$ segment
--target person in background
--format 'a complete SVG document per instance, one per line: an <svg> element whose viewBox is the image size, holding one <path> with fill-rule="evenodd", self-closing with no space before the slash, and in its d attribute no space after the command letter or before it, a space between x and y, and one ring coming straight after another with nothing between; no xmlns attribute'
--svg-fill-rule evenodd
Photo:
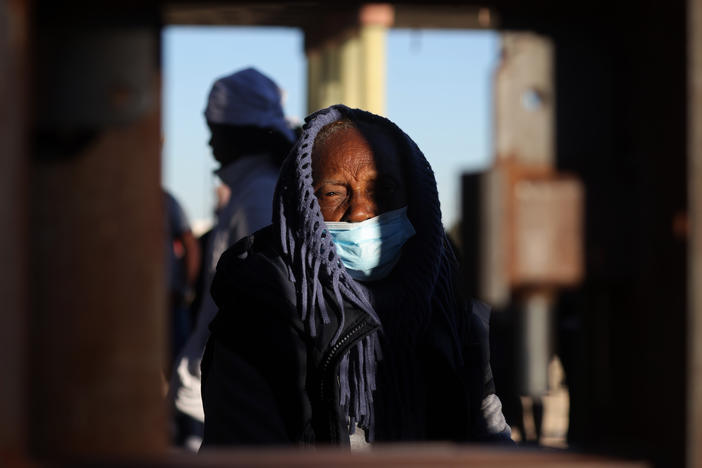
<svg viewBox="0 0 702 468"><path fill-rule="evenodd" d="M211 133L210 144L214 158L222 165L215 173L231 192L228 201L220 208L215 225L209 237L204 258L205 264L204 296L198 313L196 326L176 364L169 392L174 404L175 418L174 444L196 451L202 439L204 415L200 390L200 362L209 333L208 326L218 310L208 292L217 263L222 253L235 242L270 223L272 215L272 198L281 162L292 146L294 135L284 116L281 91L272 80L254 68L248 68L216 80L211 89L205 111L205 118Z"/></svg>
<svg viewBox="0 0 702 468"><path fill-rule="evenodd" d="M165 254L168 284L168 303L170 314L171 329L170 336L170 352L166 367L166 375L170 375L170 370L175 359L183 347L191 331L191 320L188 306L192 296L191 292L197 277L201 262L200 247L192 232L187 218L184 211L176 199L164 189L165 218L166 224Z"/></svg>
<svg viewBox="0 0 702 468"><path fill-rule="evenodd" d="M201 307L203 298L210 295L209 290L205 290L205 281L208 274L208 269L204 267L204 262L201 262L195 283L193 288L194 296L190 306L190 317L191 323L196 323L198 314ZM228 204L231 194L231 189L225 184L218 182L214 191L216 203L214 210L214 216L217 220L222 209ZM197 238L201 251L206 251L209 240L215 227L211 227Z"/></svg>
<svg viewBox="0 0 702 468"><path fill-rule="evenodd" d="M282 166L276 190L272 224L237 243L221 257L211 291L220 311L210 326L211 334L202 362L202 386L205 415L204 448L238 445L350 445L352 449L377 442L446 440L512 443L511 432L503 416L490 365L489 338L489 306L463 296L458 263L442 226L437 187L431 167L414 142L388 119L338 104L309 116L298 142Z"/></svg>

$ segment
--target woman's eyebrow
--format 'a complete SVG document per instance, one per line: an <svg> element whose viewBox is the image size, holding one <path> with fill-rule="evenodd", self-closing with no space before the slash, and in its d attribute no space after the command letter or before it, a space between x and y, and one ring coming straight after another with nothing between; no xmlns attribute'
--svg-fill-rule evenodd
<svg viewBox="0 0 702 468"><path fill-rule="evenodd" d="M324 179L318 182L319 185L345 185L345 182L337 180L329 179Z"/></svg>

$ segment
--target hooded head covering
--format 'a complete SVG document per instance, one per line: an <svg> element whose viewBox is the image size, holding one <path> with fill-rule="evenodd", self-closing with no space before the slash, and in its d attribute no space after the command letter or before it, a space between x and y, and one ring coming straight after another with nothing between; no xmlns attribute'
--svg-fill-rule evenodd
<svg viewBox="0 0 702 468"><path fill-rule="evenodd" d="M295 139L294 134L286 121L282 107L282 97L280 88L270 78L253 68L248 68L216 80L211 89L204 114L207 121L216 124L224 124L236 126L253 126L272 129L284 136L291 142Z"/></svg>
<svg viewBox="0 0 702 468"><path fill-rule="evenodd" d="M344 300L365 311L371 321L381 326L381 331L365 338L345 354L339 367L340 396L339 401L346 413L350 431L357 425L365 429L367 440L372 441L374 437L376 405L373 400L376 380L376 364L390 355L399 356L402 350L412 349L427 326L432 313L446 313L453 307L455 261L443 229L436 185L431 167L414 142L388 119L360 110L337 105L317 112L307 117L301 136L283 164L274 199L273 222L288 269L290 278L296 285L299 312L310 336L316 336L320 329L331 324L329 312L336 313L338 326L333 335L332 346L339 340L345 321ZM352 279L339 259L331 236L328 232L313 188L311 156L316 136L324 126L342 119L349 119L362 133L381 131L392 138L404 167L408 205L407 214L417 234L404 245L402 256L389 278L375 283L362 283ZM410 408L412 398L396 395L380 403L385 418L391 418ZM392 386L412 386L395 364L390 363ZM387 427L382 432L383 438L403 438ZM333 305L326 304L323 292L333 291ZM396 419L390 426L401 425Z"/></svg>

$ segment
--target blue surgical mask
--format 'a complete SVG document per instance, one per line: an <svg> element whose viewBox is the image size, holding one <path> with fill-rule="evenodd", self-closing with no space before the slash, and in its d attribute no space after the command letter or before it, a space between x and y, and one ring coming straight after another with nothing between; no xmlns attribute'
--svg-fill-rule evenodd
<svg viewBox="0 0 702 468"><path fill-rule="evenodd" d="M379 216L358 223L338 222L326 222L327 229L331 235L336 246L336 250L349 275L356 280L365 281L372 281L381 279L387 276L398 261L401 255L401 250L406 241L416 233L406 214L407 206L399 209L384 213Z"/></svg>

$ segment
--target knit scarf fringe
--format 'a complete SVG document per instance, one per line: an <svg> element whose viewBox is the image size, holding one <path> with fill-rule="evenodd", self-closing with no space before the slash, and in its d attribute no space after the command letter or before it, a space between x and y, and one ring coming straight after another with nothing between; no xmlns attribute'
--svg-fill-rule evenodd
<svg viewBox="0 0 702 468"><path fill-rule="evenodd" d="M337 344L346 323L344 300L366 312L375 323L380 325L380 320L363 291L347 273L338 257L331 236L327 231L312 185L311 153L314 137L324 123L316 125L316 129L311 129L309 123L303 127L303 133L295 148L295 157L290 156L281 170L281 180L276 190L276 200L277 208L274 212L274 224L278 225L282 251L287 260L289 278L296 286L300 316L311 337L317 336L319 327L330 324L330 310L324 295L323 276L325 284L330 284L333 292L332 307L338 315L338 327L331 341L331 347ZM353 433L356 425L364 429L370 441L373 437L373 393L376 389L375 374L377 363L381 356L376 332L361 340L342 355L338 371L339 389L338 400L345 413L349 433ZM331 111L328 119L329 123L338 119L338 111Z"/></svg>
<svg viewBox="0 0 702 468"><path fill-rule="evenodd" d="M300 316L312 337L317 336L319 323L327 326L330 322L328 305L323 293L324 287L320 279L320 268L330 278L334 296L333 305L337 311L339 323L331 342L331 346L337 345L346 322L344 303L344 298L365 312L379 323L374 310L363 293L343 269L332 263L323 262L324 258L331 262L336 258L335 247L324 242L317 243L309 239L296 244L294 231L288 227L281 215L281 238L286 241L282 244L283 253L289 257L288 269L289 279L295 283L297 292ZM376 331L360 341L343 354L339 368L339 402L345 411L350 435L354 432L356 425L365 430L369 441L373 441L373 393L376 389L375 376L377 361L382 357ZM330 240L330 236L324 231L319 233L318 239Z"/></svg>
<svg viewBox="0 0 702 468"><path fill-rule="evenodd" d="M274 223L279 229L278 236L288 269L289 279L295 284L299 314L310 336L316 337L320 328L330 324L330 311L336 312L339 322L330 346L338 344L346 322L344 306L345 301L366 312L372 321L380 326L381 322L369 299L367 291L348 275L336 252L331 236L327 231L312 185L311 153L315 137L322 127L341 118L342 114L361 113L365 119L392 126L400 134L404 134L386 119L359 111L352 111L342 106L335 106L308 117L302 135L283 165L275 196ZM432 200L428 213L432 227L426 234L433 245L431 249L421 248L422 265L430 265L429 270L423 269L412 281L416 287L408 283L404 302L414 309L419 308L427 313L393 318L393 325L401 324L416 331L425 328L432 310L445 314L455 326L455 316L450 312L455 305L454 259L442 228L435 182L430 167L415 144L406 135L409 151L418 155L414 171L423 174L420 192ZM338 400L344 412L350 435L357 425L363 429L369 442L375 439L374 392L376 388L376 370L382 355L377 331L356 343L343 354L338 370L339 391ZM328 304L324 294L325 286L331 286L333 304Z"/></svg>

